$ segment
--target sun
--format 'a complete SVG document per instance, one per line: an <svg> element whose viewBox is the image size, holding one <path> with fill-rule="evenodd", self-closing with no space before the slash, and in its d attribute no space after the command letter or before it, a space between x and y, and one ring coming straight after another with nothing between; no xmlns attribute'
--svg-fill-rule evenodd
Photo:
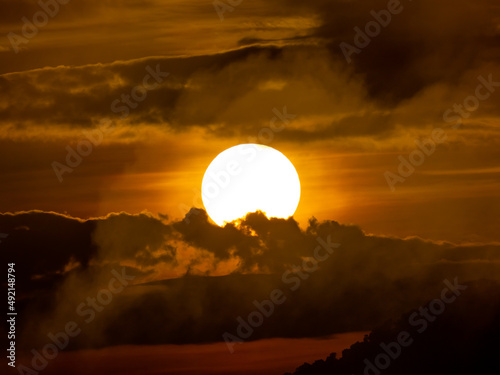
<svg viewBox="0 0 500 375"><path fill-rule="evenodd" d="M209 165L204 175L202 183L202 201L209 216L215 223L221 226L228 222L244 217L248 213L259 210L265 213L267 217L287 218L294 214L300 199L300 182L298 174L293 165L284 154L271 147L257 144L241 144L227 149L219 154Z"/></svg>

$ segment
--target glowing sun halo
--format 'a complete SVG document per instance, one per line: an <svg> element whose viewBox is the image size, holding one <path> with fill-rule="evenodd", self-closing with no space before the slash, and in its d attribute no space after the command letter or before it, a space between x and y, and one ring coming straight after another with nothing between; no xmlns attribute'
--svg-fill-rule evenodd
<svg viewBox="0 0 500 375"><path fill-rule="evenodd" d="M298 205L300 197L300 183L298 175L293 165L282 153L271 147L255 144L240 144L222 152L211 162L206 171L202 183L202 200L208 214L213 221L219 225L244 217L248 213L261 210L269 217L287 218L294 213Z"/></svg>

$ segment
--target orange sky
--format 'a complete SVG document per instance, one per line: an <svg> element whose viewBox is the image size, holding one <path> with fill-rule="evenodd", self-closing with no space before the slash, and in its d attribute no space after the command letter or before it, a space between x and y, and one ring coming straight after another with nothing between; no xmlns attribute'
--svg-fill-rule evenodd
<svg viewBox="0 0 500 375"><path fill-rule="evenodd" d="M209 0L97 0L75 1L0 0L0 232L2 236L0 258L17 257L24 267L19 282L27 306L48 308L44 316L26 320L22 338L27 343L45 339L47 332L74 315L74 306L108 281L111 268L122 267L137 276L135 284L75 345L80 348L111 345L220 341L219 331L233 323L239 314L247 314L256 293L266 299L273 288L282 287L281 274L310 258L318 237L331 238L343 245L272 320L260 337L303 337L302 341L277 339L245 344L240 355L214 365L214 358L221 358L222 344L181 347L141 346L64 353L47 373L69 372L76 361L89 363L81 371L96 372L125 356L132 359L119 365L136 370L132 356L151 357L151 371L188 371L195 351L201 367L233 374L235 362L246 362L248 371L289 371L306 360L318 359L356 339L360 334L347 334L319 342L306 337L329 333L367 330L426 301L445 278L459 276L468 281L486 277L498 279L500 178L500 7L497 0L468 1L351 1L245 0L233 6L221 16ZM236 226L215 227L200 210L191 223L182 220L191 208L203 208L199 193L206 167L223 150L241 143L262 143L280 150L294 165L301 180L301 200L292 220L269 220L255 213ZM383 14L391 18L373 36L361 36ZM139 336L143 326L128 326L129 318L143 314L148 337ZM296 317L316 317L318 322L295 322ZM53 296L40 303L41 290ZM150 303L151 311L136 307L143 302ZM187 338L179 334L179 326L192 334ZM286 349L265 353L278 344ZM173 314L154 315L156 308ZM43 26L38 18L49 12ZM398 12L386 10L396 2ZM177 367L168 367L175 358Z"/></svg>
<svg viewBox="0 0 500 375"><path fill-rule="evenodd" d="M1 165L0 206L3 212L35 209L50 210L84 218L122 211L133 213L147 211L181 219L190 206L202 207L197 195L206 166L223 150L239 143L260 142L281 150L295 165L302 183L302 197L295 217L304 227L311 216L359 225L368 233L396 236L414 236L459 242L500 241L493 217L500 206L498 136L500 114L498 107L500 72L495 38L498 32L497 5L493 0L478 4L425 1L407 5L367 47L347 61L338 45L353 42L353 26L362 26L373 16L363 3L339 1L327 6L320 1L300 5L294 1L243 3L221 21L210 2L150 0L146 7L135 1L89 2L61 5L58 12L33 38L18 46L7 37L9 32L22 36L23 18L40 10L37 3L4 0L2 31L6 36L0 43L0 139ZM410 175L390 186L386 174L397 175L401 156L407 161L419 141L426 143L436 129L444 129L445 137ZM75 150L85 138L84 131L97 132L102 121L109 121L114 125L71 172L64 172L61 183L52 164L65 165L69 147ZM259 136L285 108L294 117L268 139ZM146 81L149 85L144 98L136 101L131 98ZM385 2L375 2L372 9L383 9ZM462 116L460 127L453 127ZM418 20L425 15L425 25Z"/></svg>
<svg viewBox="0 0 500 375"><path fill-rule="evenodd" d="M173 346L175 345L143 346L122 346L98 350L86 350L75 352L61 353L42 373L50 375L70 372L77 375L92 372L112 371L122 374L151 374L155 373L170 374L197 374L201 375L216 374L257 374L269 375L290 372L305 362L313 362L319 358L326 358L331 352L337 352L337 357L341 357L341 352L357 341L362 341L366 332L338 334L334 337L319 339L270 339L244 343L238 346L236 351L232 355L228 352L225 343ZM75 368L75 362L80 364Z"/></svg>

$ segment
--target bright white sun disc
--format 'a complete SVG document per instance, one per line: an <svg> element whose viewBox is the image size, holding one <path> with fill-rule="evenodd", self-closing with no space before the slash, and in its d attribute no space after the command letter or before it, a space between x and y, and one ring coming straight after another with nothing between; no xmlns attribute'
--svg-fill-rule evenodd
<svg viewBox="0 0 500 375"><path fill-rule="evenodd" d="M244 217L248 213L262 210L268 217L287 218L295 213L300 198L300 184L299 177L293 165L282 153L275 149L267 146L255 144L240 144L221 152L211 163L205 173L202 183L202 199L206 210L211 219L219 225Z"/></svg>

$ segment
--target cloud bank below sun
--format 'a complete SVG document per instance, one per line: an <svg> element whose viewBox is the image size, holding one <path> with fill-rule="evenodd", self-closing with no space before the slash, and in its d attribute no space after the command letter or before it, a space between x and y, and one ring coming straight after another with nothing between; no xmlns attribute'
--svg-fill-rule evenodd
<svg viewBox="0 0 500 375"><path fill-rule="evenodd" d="M133 284L113 302L113 307L105 310L74 345L92 347L112 344L173 343L220 341L224 331L234 331L236 316L245 316L254 308L251 301L269 299L269 293L277 287L288 291L286 304L251 339L274 336L303 337L349 330L366 330L423 302L445 278L471 281L485 278L498 281L500 258L500 246L496 244L455 245L451 243L425 241L418 238L401 239L366 235L359 227L343 225L336 222L312 220L304 230L292 219L269 219L258 213L248 215L238 226L228 225L222 228L210 223L204 210L193 209L188 221L171 221L164 216L156 217L147 213L133 215L121 213L85 220L48 212L34 211L0 215L0 225L9 235L2 243L1 259L23 263L23 270L17 282L25 300L37 312L36 327L26 318L25 337L31 345L42 343L47 332L59 329L56 323L80 318L74 309L87 297L94 295L108 283L114 268L134 277ZM326 261L319 263L313 272L293 273L312 257L319 239L340 244ZM408 298L404 300L394 299L403 289ZM295 323L297 318L303 322L299 330ZM349 312L353 309L359 312L355 318ZM131 319L142 324L129 325ZM196 325L187 324L192 318Z"/></svg>

